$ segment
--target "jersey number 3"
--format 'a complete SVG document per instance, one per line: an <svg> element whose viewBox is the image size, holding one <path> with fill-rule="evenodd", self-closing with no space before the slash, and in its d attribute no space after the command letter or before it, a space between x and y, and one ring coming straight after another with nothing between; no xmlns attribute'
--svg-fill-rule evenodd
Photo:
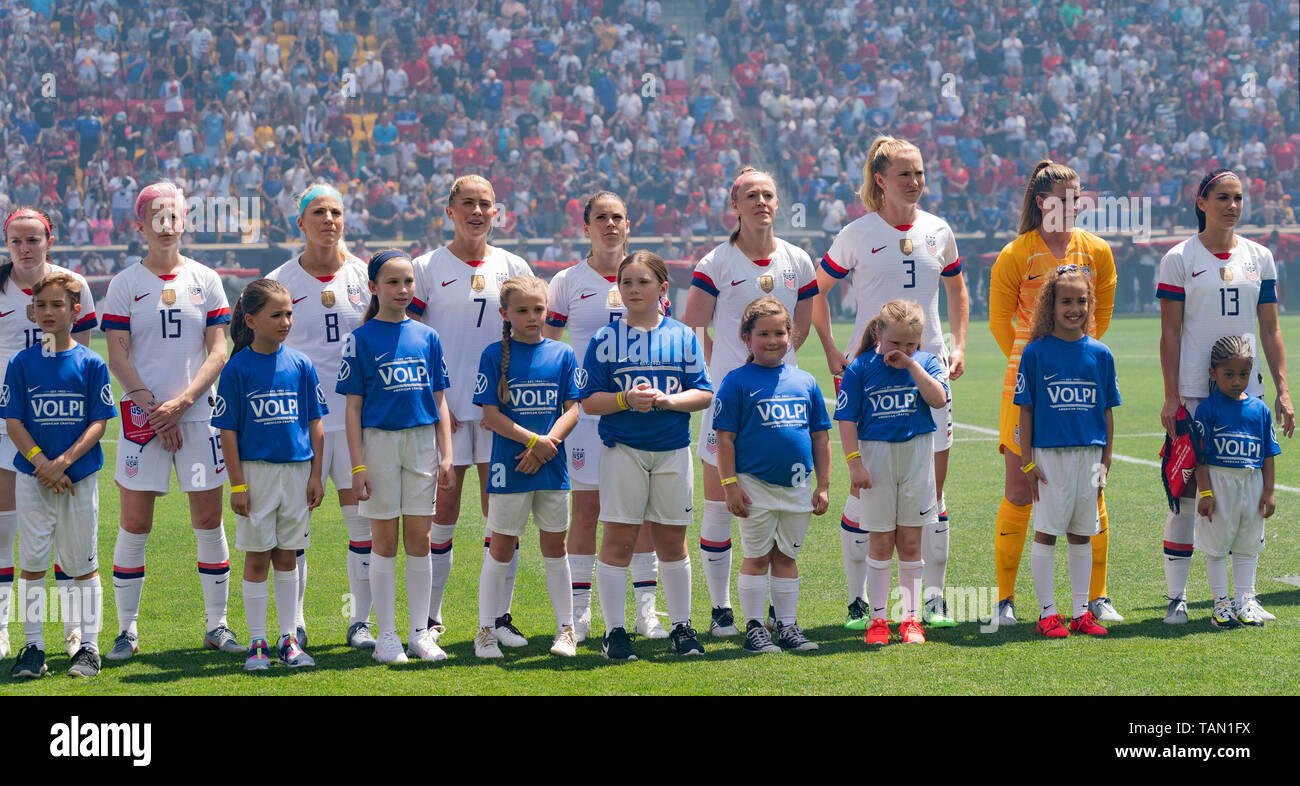
<svg viewBox="0 0 1300 786"><path fill-rule="evenodd" d="M915 267L915 260L908 259L902 261L906 268L905 272L908 277L908 283L904 284L903 288L913 288L916 286Z"/></svg>

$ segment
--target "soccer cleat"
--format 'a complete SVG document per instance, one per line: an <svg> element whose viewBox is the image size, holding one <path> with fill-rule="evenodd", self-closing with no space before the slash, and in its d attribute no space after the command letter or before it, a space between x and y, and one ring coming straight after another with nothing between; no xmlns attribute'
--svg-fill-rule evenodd
<svg viewBox="0 0 1300 786"><path fill-rule="evenodd" d="M899 628L899 637L903 644L922 644L927 642L921 625L915 616L912 616L902 622Z"/></svg>
<svg viewBox="0 0 1300 786"><path fill-rule="evenodd" d="M630 638L625 629L621 627L617 627L607 632L602 641L602 655L608 659L625 660L634 661L638 659L632 648Z"/></svg>
<svg viewBox="0 0 1300 786"><path fill-rule="evenodd" d="M1039 633L1048 638L1061 638L1068 637L1070 633L1059 614L1053 614L1039 620L1037 624L1037 629Z"/></svg>
<svg viewBox="0 0 1300 786"><path fill-rule="evenodd" d="M813 651L819 649L819 645L806 637L801 627L793 623L788 626L778 622L776 644L783 649L799 651Z"/></svg>
<svg viewBox="0 0 1300 786"><path fill-rule="evenodd" d="M1167 624L1186 624L1188 620L1187 604L1185 598L1181 598L1168 599L1167 613L1163 621Z"/></svg>
<svg viewBox="0 0 1300 786"><path fill-rule="evenodd" d="M1212 612L1211 621L1216 628L1225 629L1232 629L1241 627L1242 623L1233 610L1233 606L1231 600L1225 600L1221 601L1216 601Z"/></svg>
<svg viewBox="0 0 1300 786"><path fill-rule="evenodd" d="M12 677L16 679L23 678L40 678L48 671L45 661L45 652L35 644L27 644L20 651L11 673Z"/></svg>
<svg viewBox="0 0 1300 786"><path fill-rule="evenodd" d="M1088 608L1099 622L1123 622L1124 618L1118 612L1113 605L1109 597L1101 596L1096 599L1089 602Z"/></svg>
<svg viewBox="0 0 1300 786"><path fill-rule="evenodd" d="M481 626L476 635L474 642L475 653L477 657L485 659L501 659L503 655L493 630L485 626Z"/></svg>
<svg viewBox="0 0 1300 786"><path fill-rule="evenodd" d="M1072 632L1079 632L1091 635L1108 635L1108 630L1097 623L1097 620L1091 611L1085 611L1084 614L1071 620L1069 624L1069 630Z"/></svg>
<svg viewBox="0 0 1300 786"><path fill-rule="evenodd" d="M314 667L316 662L303 650L297 639L296 635L286 635L281 638L278 648L279 661L284 665L295 668L302 667Z"/></svg>
<svg viewBox="0 0 1300 786"><path fill-rule="evenodd" d="M88 646L82 646L72 657L71 665L67 673L72 677L91 677L98 676L101 670L101 660L98 652Z"/></svg>
<svg viewBox="0 0 1300 786"><path fill-rule="evenodd" d="M206 634L204 640L204 648L230 653L244 653L244 649L237 640L233 632L226 625L221 625Z"/></svg>
<svg viewBox="0 0 1300 786"><path fill-rule="evenodd" d="M114 640L114 646L106 656L107 659L117 661L124 661L130 659L133 655L137 653L139 648L137 635L123 630Z"/></svg>
<svg viewBox="0 0 1300 786"><path fill-rule="evenodd" d="M303 626L300 625L296 627L295 637L300 647L305 649L308 645L308 639L307 632Z"/></svg>
<svg viewBox="0 0 1300 786"><path fill-rule="evenodd" d="M887 621L881 618L874 618L866 629L864 637L864 643L871 645L887 645L893 636Z"/></svg>
<svg viewBox="0 0 1300 786"><path fill-rule="evenodd" d="M857 597L848 607L848 611L844 625L845 628L851 630L865 630L870 621L869 616L870 610L863 598Z"/></svg>
<svg viewBox="0 0 1300 786"><path fill-rule="evenodd" d="M550 651L554 655L564 657L572 657L576 655L576 635L573 626L566 625L564 628L557 632Z"/></svg>
<svg viewBox="0 0 1300 786"><path fill-rule="evenodd" d="M359 621L351 625L348 630L346 639L348 645L356 649L373 649L376 645L376 641L373 634L372 625L365 621Z"/></svg>
<svg viewBox="0 0 1300 786"><path fill-rule="evenodd" d="M936 596L925 603L923 618L926 625L939 628L953 627L957 625L956 621L949 613L945 599L941 596Z"/></svg>
<svg viewBox="0 0 1300 786"><path fill-rule="evenodd" d="M69 657L75 655L81 648L82 643L80 629L78 628L68 632L64 640L64 648Z"/></svg>
<svg viewBox="0 0 1300 786"><path fill-rule="evenodd" d="M728 607L716 607L711 610L710 634L715 637L724 638L739 635L740 632L736 625L733 610Z"/></svg>
<svg viewBox="0 0 1300 786"><path fill-rule="evenodd" d="M663 639L668 638L669 633L658 620L658 615L653 613L650 615L638 615L635 625L635 632L637 636L652 639Z"/></svg>
<svg viewBox="0 0 1300 786"><path fill-rule="evenodd" d="M7 627L7 620L0 621L0 659L7 658L11 651Z"/></svg>
<svg viewBox="0 0 1300 786"><path fill-rule="evenodd" d="M999 601L996 617L997 626L1013 626L1017 624L1017 620L1015 614L1014 601L1009 597Z"/></svg>
<svg viewBox="0 0 1300 786"><path fill-rule="evenodd" d="M689 624L689 620L684 624L679 624L675 626L669 637L676 654L684 656L702 655L704 650L698 639L698 634ZM730 609L726 609L728 616L730 616Z"/></svg>
<svg viewBox="0 0 1300 786"><path fill-rule="evenodd" d="M447 659L446 652L439 647L437 638L430 630L426 629L411 636L406 651L408 656L431 662L443 661Z"/></svg>
<svg viewBox="0 0 1300 786"><path fill-rule="evenodd" d="M1261 622L1276 621L1276 616L1264 609L1259 603L1257 597L1254 593L1247 593L1242 596L1241 602L1238 608L1240 617L1240 611L1250 607ZM1241 617L1242 621L1245 622L1245 618Z"/></svg>
<svg viewBox="0 0 1300 786"><path fill-rule="evenodd" d="M576 618L574 624L575 638L575 642L579 643L585 640L589 636L591 625L591 613L590 608L586 608L581 615Z"/></svg>
<svg viewBox="0 0 1300 786"><path fill-rule="evenodd" d="M371 656L380 663L399 664L408 663L408 658L404 651L400 637L396 631L381 632Z"/></svg>
<svg viewBox="0 0 1300 786"><path fill-rule="evenodd" d="M778 621L776 615L775 610L773 605L769 605L768 613L765 622L766 629L770 632L776 632L778 625Z"/></svg>
<svg viewBox="0 0 1300 786"><path fill-rule="evenodd" d="M763 653L773 653L780 652L781 648L774 643L766 627L757 620L749 620L742 645L745 651L758 654Z"/></svg>
<svg viewBox="0 0 1300 786"><path fill-rule="evenodd" d="M527 646L528 641L513 623L511 614L507 613L495 619L494 636L500 645L512 648L519 648Z"/></svg>
<svg viewBox="0 0 1300 786"><path fill-rule="evenodd" d="M264 639L259 638L252 641L248 650L243 669L248 672L269 670L271 663L270 651L268 642Z"/></svg>

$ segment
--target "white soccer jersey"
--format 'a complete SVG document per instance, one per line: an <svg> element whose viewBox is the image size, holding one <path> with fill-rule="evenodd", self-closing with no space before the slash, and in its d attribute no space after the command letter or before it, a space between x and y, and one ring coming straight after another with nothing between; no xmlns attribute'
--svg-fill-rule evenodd
<svg viewBox="0 0 1300 786"><path fill-rule="evenodd" d="M105 331L122 330L131 333L130 360L141 380L161 403L181 394L194 378L207 356L205 336L207 327L229 323L231 319L230 308L219 277L214 271L192 259L182 257L182 264L175 273L159 277L138 262L115 275L111 281L103 305L104 310L101 326ZM211 421L214 392L210 390L207 396L200 396L181 418L182 422Z"/></svg>
<svg viewBox="0 0 1300 786"><path fill-rule="evenodd" d="M847 348L848 354L856 351L867 324L887 302L898 299L916 301L923 309L926 321L921 348L938 356L945 366L948 353L942 337L938 306L940 278L954 276L962 271L954 234L945 220L919 209L913 224L902 227L889 225L876 213L868 213L847 225L839 232L822 261L822 269L839 280L853 270L852 288L857 308L854 332Z"/></svg>
<svg viewBox="0 0 1300 786"><path fill-rule="evenodd" d="M804 251L776 237L777 248L770 259L750 260L736 245L724 241L705 255L695 268L691 285L715 296L712 337L713 345L709 368L712 379L721 380L731 371L744 365L748 350L739 335L740 322L746 307L760 297L771 296L781 301L793 317L797 303L815 295L817 291L815 271L810 258ZM797 366L792 335L791 348L783 360L788 365Z"/></svg>
<svg viewBox="0 0 1300 786"><path fill-rule="evenodd" d="M370 299L367 265L351 253L337 273L329 277L318 277L308 274L300 265L300 253L268 274L267 278L278 281L288 289L293 302L294 324L284 344L306 355L311 361L319 378L327 380L336 378L341 363L344 340L362 321ZM343 431L345 427L346 396L336 393L333 384L322 385L329 412L321 418L325 432Z"/></svg>
<svg viewBox="0 0 1300 786"><path fill-rule="evenodd" d="M1195 235L1170 249L1161 261L1156 297L1182 302L1184 307L1180 347L1179 394L1184 397L1203 398L1208 396L1210 352L1216 340L1228 335L1250 335L1256 349L1247 391L1250 396L1263 396L1262 350L1257 339L1256 317L1258 304L1276 303L1276 268L1274 259L1269 249L1238 235L1237 244L1227 260L1215 257Z"/></svg>
<svg viewBox="0 0 1300 786"><path fill-rule="evenodd" d="M460 421L480 420L482 409L471 403L481 352L491 343L501 341L503 322L498 310L500 305L499 288L504 281L517 275L533 275L531 268L522 258L499 248L488 246L486 259L470 262L462 261L444 245L413 260L415 271L415 291L410 309L423 322L436 330L442 343L450 384L445 396L451 415Z"/></svg>
<svg viewBox="0 0 1300 786"><path fill-rule="evenodd" d="M19 287L11 278L0 292L0 369L7 368L8 363L14 354L40 342L42 330L29 319L29 308L32 302L32 290ZM47 263L47 274L60 273L66 274L77 280L82 286L81 299L82 311L71 330L75 334L97 327L97 319L93 297L89 285L83 276L65 268Z"/></svg>

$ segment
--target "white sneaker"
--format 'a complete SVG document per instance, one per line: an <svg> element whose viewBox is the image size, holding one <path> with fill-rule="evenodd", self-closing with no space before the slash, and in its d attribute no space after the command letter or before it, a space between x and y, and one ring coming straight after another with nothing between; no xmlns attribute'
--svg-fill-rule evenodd
<svg viewBox="0 0 1300 786"><path fill-rule="evenodd" d="M65 637L65 652L71 657L81 648L81 633L79 628L69 631Z"/></svg>
<svg viewBox="0 0 1300 786"><path fill-rule="evenodd" d="M380 634L373 652L373 658L380 663L399 664L408 662L408 658L404 651L400 637L396 631L388 631Z"/></svg>
<svg viewBox="0 0 1300 786"><path fill-rule="evenodd" d="M572 657L576 655L576 635L573 626L566 626L557 633L550 651L554 655L565 657Z"/></svg>
<svg viewBox="0 0 1300 786"><path fill-rule="evenodd" d="M580 615L575 618L574 626L575 636L575 643L581 643L586 639L590 632L592 615L589 607Z"/></svg>
<svg viewBox="0 0 1300 786"><path fill-rule="evenodd" d="M1239 608L1242 612L1248 609L1262 622L1275 621L1276 617L1262 607L1254 593L1243 594ZM1257 624L1255 623L1247 622L1245 615L1239 613L1239 617L1248 624Z"/></svg>
<svg viewBox="0 0 1300 786"><path fill-rule="evenodd" d="M638 614L635 626L635 632L638 636L650 639L665 639L669 637L669 633L661 624L658 619L658 615L652 611L648 616Z"/></svg>
<svg viewBox="0 0 1300 786"><path fill-rule="evenodd" d="M996 612L997 618L997 623L999 627L1006 626L1014 626L1018 623L1015 615L1014 602L1008 598L1000 601Z"/></svg>
<svg viewBox="0 0 1300 786"><path fill-rule="evenodd" d="M1181 597L1172 599L1166 598L1168 602L1166 616L1164 619L1165 624L1185 624L1189 622L1186 600Z"/></svg>
<svg viewBox="0 0 1300 786"><path fill-rule="evenodd" d="M1117 611L1114 607L1109 597L1102 596L1092 601L1088 605L1089 609L1099 622L1123 622L1124 618Z"/></svg>
<svg viewBox="0 0 1300 786"><path fill-rule="evenodd" d="M498 659L503 658L503 654L492 629L482 625L479 629L474 641L475 653L477 657L485 659Z"/></svg>
<svg viewBox="0 0 1300 786"><path fill-rule="evenodd" d="M514 625L510 614L506 613L495 620L495 626L493 632L495 638L501 646L513 648L521 648L528 645L528 641Z"/></svg>
<svg viewBox="0 0 1300 786"><path fill-rule="evenodd" d="M437 639L433 633L426 629L411 638L406 651L407 655L426 661L442 661L447 659L446 653L438 646Z"/></svg>

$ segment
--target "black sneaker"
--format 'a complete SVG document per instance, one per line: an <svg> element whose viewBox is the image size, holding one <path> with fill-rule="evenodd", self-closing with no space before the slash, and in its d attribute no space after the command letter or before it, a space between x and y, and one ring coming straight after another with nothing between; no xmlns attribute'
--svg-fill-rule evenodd
<svg viewBox="0 0 1300 786"><path fill-rule="evenodd" d="M710 634L715 637L729 637L739 635L740 631L736 626L733 610L728 607L716 607L711 610Z"/></svg>
<svg viewBox="0 0 1300 786"><path fill-rule="evenodd" d="M773 653L780 652L780 647L774 644L766 627L757 620L748 620L743 647L747 652L756 653Z"/></svg>
<svg viewBox="0 0 1300 786"><path fill-rule="evenodd" d="M48 671L45 661L45 652L35 644L27 644L21 649L11 673L13 678L40 678Z"/></svg>
<svg viewBox="0 0 1300 786"><path fill-rule="evenodd" d="M851 630L865 630L869 621L870 610L865 602L861 597L857 597L849 606L844 625L845 628Z"/></svg>
<svg viewBox="0 0 1300 786"><path fill-rule="evenodd" d="M624 627L616 627L607 633L602 642L602 655L608 659L636 661L637 657L631 645L630 638Z"/></svg>
<svg viewBox="0 0 1300 786"><path fill-rule="evenodd" d="M819 649L819 645L806 637L801 628L797 624L785 625L778 622L776 644L783 649L790 649L798 651L811 651Z"/></svg>
<svg viewBox="0 0 1300 786"><path fill-rule="evenodd" d="M101 661L98 651L83 644L72 657L71 666L68 671L68 675L74 677L93 677L99 675L101 668Z"/></svg>
<svg viewBox="0 0 1300 786"><path fill-rule="evenodd" d="M696 631L689 626L689 619L686 624L677 624L668 637L677 654L685 656L700 655L704 653L704 649L698 640ZM728 619L732 619L728 610Z"/></svg>

